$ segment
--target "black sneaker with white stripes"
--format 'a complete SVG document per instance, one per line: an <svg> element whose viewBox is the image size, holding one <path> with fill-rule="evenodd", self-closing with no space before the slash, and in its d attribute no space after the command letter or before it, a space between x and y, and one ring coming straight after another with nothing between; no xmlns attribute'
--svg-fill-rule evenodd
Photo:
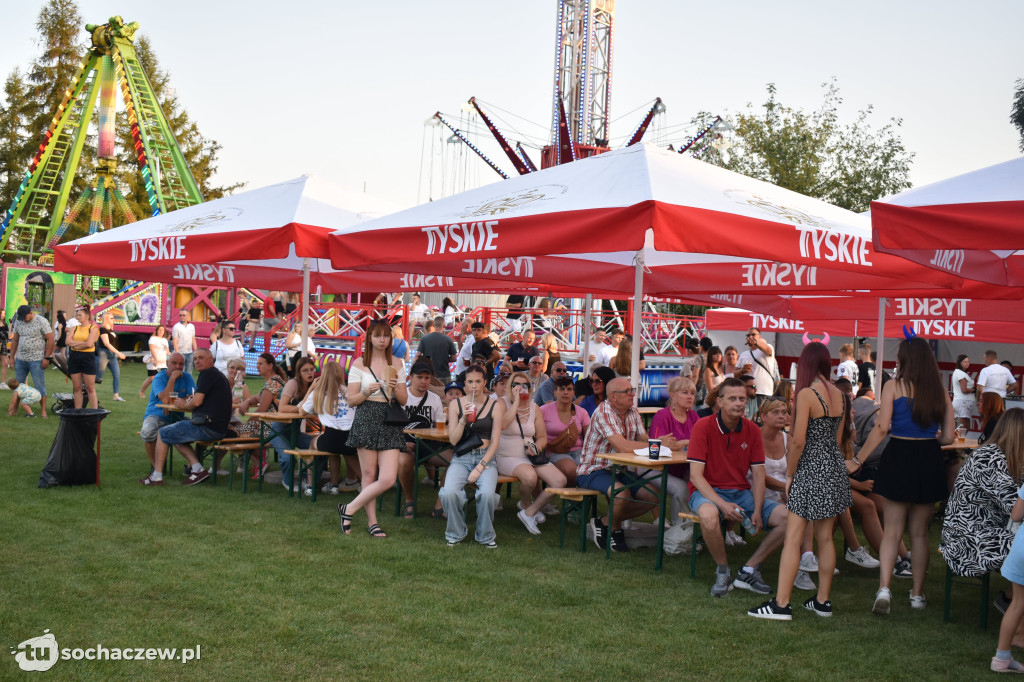
<svg viewBox="0 0 1024 682"><path fill-rule="evenodd" d="M823 603L816 601L816 595L807 599L804 603L804 608L813 612L820 617L832 617L832 607L831 603L828 599Z"/></svg>
<svg viewBox="0 0 1024 682"><path fill-rule="evenodd" d="M790 604L784 607L778 605L774 597L759 606L748 610L748 615L756 618L788 621L792 621L792 608Z"/></svg>

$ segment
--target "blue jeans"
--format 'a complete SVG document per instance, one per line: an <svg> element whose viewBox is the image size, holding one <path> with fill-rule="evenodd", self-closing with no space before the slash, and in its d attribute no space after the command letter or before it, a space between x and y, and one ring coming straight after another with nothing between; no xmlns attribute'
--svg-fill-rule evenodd
<svg viewBox="0 0 1024 682"><path fill-rule="evenodd" d="M96 381L97 383L102 382L104 373L108 366L109 366L112 377L112 393L116 395L119 394L120 371L118 357L112 352L104 348L99 351L98 363Z"/></svg>
<svg viewBox="0 0 1024 682"><path fill-rule="evenodd" d="M483 460L486 450L481 448L467 454L453 457L446 476L444 485L439 495L444 510L447 516L446 540L450 542L459 542L468 535L467 514L467 496L465 490L469 474ZM477 480L476 502L477 518L475 536L476 542L485 543L494 540L493 516L498 497L495 492L498 476L496 463L491 461Z"/></svg>
<svg viewBox="0 0 1024 682"><path fill-rule="evenodd" d="M41 360L31 361L15 359L15 376L19 383L24 383L28 375L31 374L33 386L44 396L47 396L45 385L45 373L41 366Z"/></svg>
<svg viewBox="0 0 1024 682"><path fill-rule="evenodd" d="M284 450L292 449L290 442L290 430L293 424L280 422L272 422L271 429L279 434L270 443L276 451L282 475L282 482L290 488L293 481L293 461L292 456L284 454ZM295 448L307 450L312 440L311 436L302 432L298 432Z"/></svg>
<svg viewBox="0 0 1024 682"><path fill-rule="evenodd" d="M183 354L184 362L184 374L192 374L194 370L194 366L193 353Z"/></svg>

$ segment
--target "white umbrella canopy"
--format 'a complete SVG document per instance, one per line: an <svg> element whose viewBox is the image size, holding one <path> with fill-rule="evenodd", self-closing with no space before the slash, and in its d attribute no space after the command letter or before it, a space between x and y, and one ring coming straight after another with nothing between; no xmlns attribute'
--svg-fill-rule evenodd
<svg viewBox="0 0 1024 682"><path fill-rule="evenodd" d="M286 259L291 255L314 259L326 255L326 238L330 231L394 212L398 205L306 174L292 180L236 194L149 218L58 245L54 254L55 268L64 272L101 273L111 276L169 282L202 281L239 285L242 267L229 263L237 261L266 263L272 259ZM204 266L222 265L230 267L223 271Z"/></svg>
<svg viewBox="0 0 1024 682"><path fill-rule="evenodd" d="M532 280L579 285L587 275L563 259L546 264L543 258L573 254L590 262L590 278L628 278L635 254L640 251L657 289L657 267L696 265L679 254L702 254L747 259L786 266L838 270L869 276L893 277L905 286L956 286L960 280L872 250L869 220L865 216L650 145L636 145L458 194L335 232L329 240L331 262L339 268L432 269L460 265L458 274L499 278L532 273ZM735 288L745 288L738 275Z"/></svg>
<svg viewBox="0 0 1024 682"><path fill-rule="evenodd" d="M602 287L626 291L631 279L634 299L641 300L644 293L685 296L696 290L722 293L815 291L927 289L960 286L960 279L872 250L869 219L829 204L649 145L636 145L472 190L333 233L329 240L330 258L336 267L461 274L496 278L523 277L550 285L585 286L599 281ZM638 347L634 347L633 375L638 373ZM634 306L634 328L639 325L639 306Z"/></svg>
<svg viewBox="0 0 1024 682"><path fill-rule="evenodd" d="M1016 159L910 190L872 203L871 208L872 230L877 251L896 255L943 272L1000 285L1024 286L1024 251L1024 214L1024 157Z"/></svg>

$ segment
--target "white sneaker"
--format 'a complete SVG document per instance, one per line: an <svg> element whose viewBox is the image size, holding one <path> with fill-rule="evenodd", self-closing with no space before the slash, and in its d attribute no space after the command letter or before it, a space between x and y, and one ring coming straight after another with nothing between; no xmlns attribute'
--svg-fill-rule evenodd
<svg viewBox="0 0 1024 682"><path fill-rule="evenodd" d="M798 569L806 572L818 572L818 561L816 556L812 553L809 552L802 555Z"/></svg>
<svg viewBox="0 0 1024 682"><path fill-rule="evenodd" d="M738 534L731 530L728 530L725 535L725 542L726 546L745 546L746 542Z"/></svg>
<svg viewBox="0 0 1024 682"><path fill-rule="evenodd" d="M926 608L926 597L922 594L917 596L913 595L911 590L910 597L910 604L911 608L915 609L922 610Z"/></svg>
<svg viewBox="0 0 1024 682"><path fill-rule="evenodd" d="M872 557L866 548L862 546L855 551L853 551L847 548L845 554L845 559L850 562L865 568L877 568L880 564L877 558Z"/></svg>
<svg viewBox="0 0 1024 682"><path fill-rule="evenodd" d="M807 591L813 591L817 589L813 581L807 572L800 570L797 574L796 578L794 581L794 587L797 589Z"/></svg>
<svg viewBox="0 0 1024 682"><path fill-rule="evenodd" d="M888 588L882 587L877 591L872 610L873 613L883 615L888 615L890 611L891 597L891 592Z"/></svg>
<svg viewBox="0 0 1024 682"><path fill-rule="evenodd" d="M541 532L537 525L535 517L527 514L524 510L520 510L517 514L517 517L523 524L531 534L537 535L541 534Z"/></svg>
<svg viewBox="0 0 1024 682"><path fill-rule="evenodd" d="M547 519L542 506L542 510L538 511L533 517L537 524L543 524ZM525 508L522 505L521 499L517 504L517 509L525 512ZM500 506L496 508L500 510Z"/></svg>

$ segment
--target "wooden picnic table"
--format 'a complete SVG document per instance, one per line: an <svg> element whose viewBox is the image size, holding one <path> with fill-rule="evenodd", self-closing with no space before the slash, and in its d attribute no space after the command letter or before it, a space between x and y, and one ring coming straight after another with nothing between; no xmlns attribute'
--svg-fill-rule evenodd
<svg viewBox="0 0 1024 682"><path fill-rule="evenodd" d="M668 451L666 447L664 451L671 452L670 456L652 460L645 455L638 455L634 452L624 453L611 453L599 454L596 458L608 461L612 464L612 497L627 489L627 486L617 487L618 483L617 474L623 469L629 467L640 467L660 472L657 479L650 479L652 483L656 480L660 483L658 491L653 490L649 485L645 485L658 499L659 516L657 520L658 534L656 549L655 570L661 571L663 560L664 523L667 504L667 465L688 463L686 451L678 452ZM610 529L613 523L613 514L614 504L610 500L609 507L609 539L606 545L606 559L611 557Z"/></svg>

